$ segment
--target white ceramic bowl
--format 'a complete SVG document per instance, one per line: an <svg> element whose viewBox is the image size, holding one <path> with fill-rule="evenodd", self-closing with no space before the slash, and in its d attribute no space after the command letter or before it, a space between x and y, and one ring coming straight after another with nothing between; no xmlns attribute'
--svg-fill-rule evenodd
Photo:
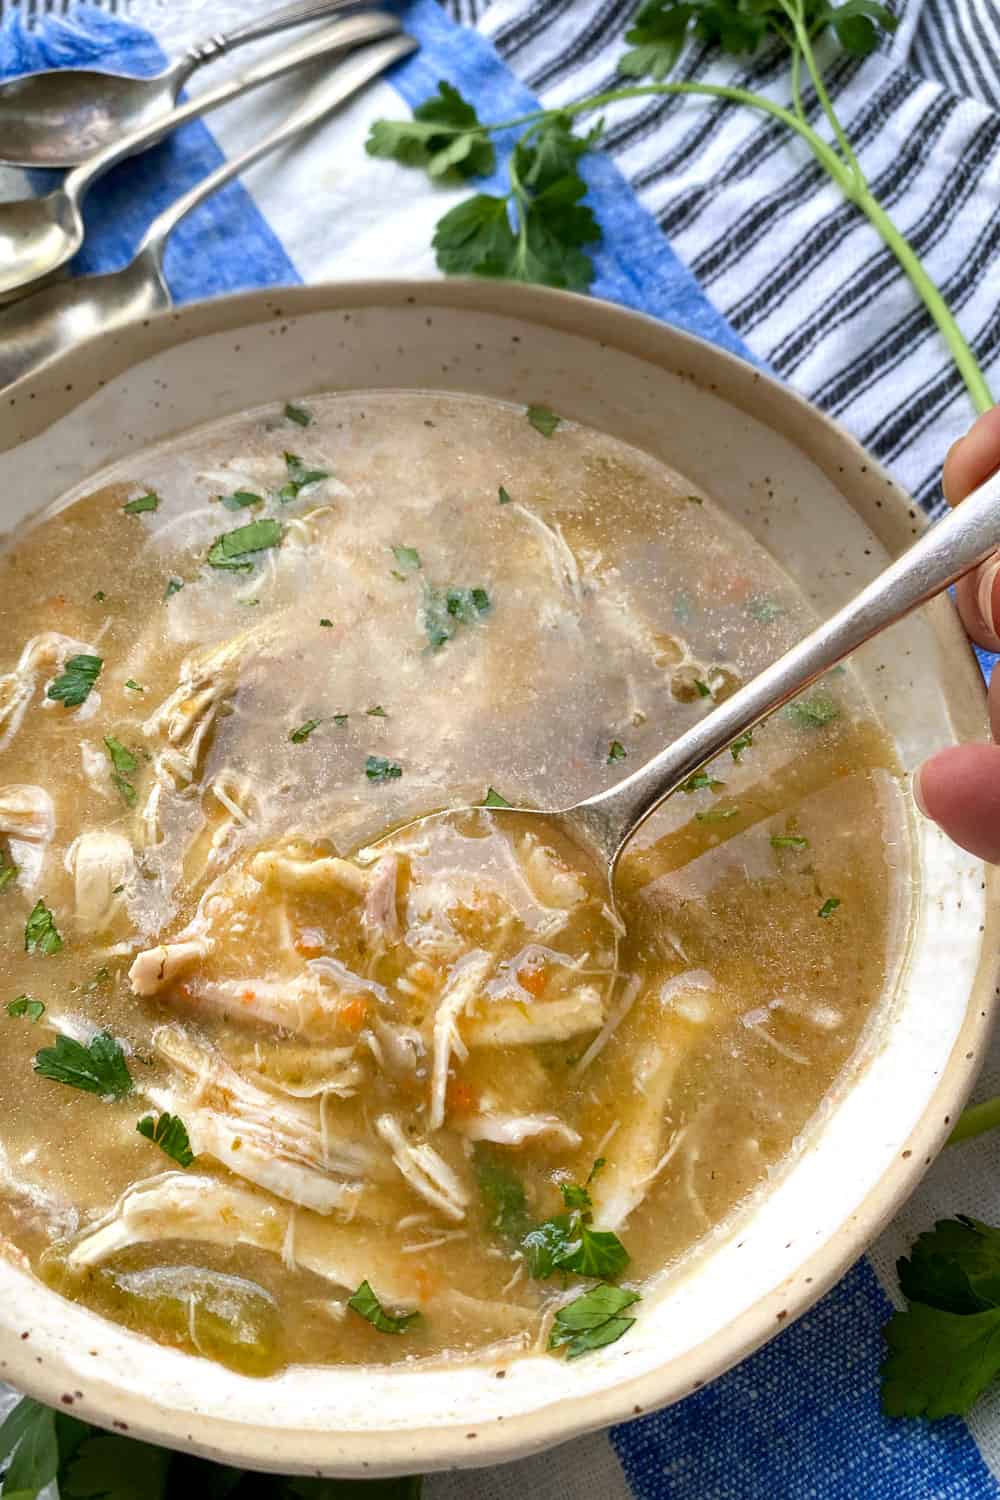
<svg viewBox="0 0 1000 1500"><path fill-rule="evenodd" d="M299 1368L256 1381L149 1342L59 1298L12 1263L0 1262L0 1372L39 1399L138 1436L254 1468L362 1476L497 1462L679 1399L744 1356L809 1306L856 1258L914 1186L944 1138L972 1083L994 1007L997 925L983 868L921 820L913 830L916 875L912 935L899 987L864 1057L821 1112L799 1157L726 1235L648 1298L629 1338L576 1363L525 1356L500 1381L490 1365L366 1370ZM516 285L372 283L259 293L191 306L86 344L0 398L0 527L7 528L81 484L95 469L190 425L288 395L340 388L438 387L548 405L667 460L725 505L805 584L818 610L832 610L907 544L921 523L905 497L849 437L812 408L747 365L672 329L598 302ZM975 663L948 603L940 601L862 652L857 666L908 771L934 747L985 734L984 697Z"/></svg>

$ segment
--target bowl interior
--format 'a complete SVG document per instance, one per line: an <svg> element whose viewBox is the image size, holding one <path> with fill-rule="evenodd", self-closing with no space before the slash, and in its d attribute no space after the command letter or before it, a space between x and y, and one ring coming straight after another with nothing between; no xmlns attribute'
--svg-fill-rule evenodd
<svg viewBox="0 0 1000 1500"><path fill-rule="evenodd" d="M829 1102L799 1157L732 1230L651 1294L629 1339L573 1364L525 1356L499 1380L490 1364L369 1371L296 1369L257 1382L150 1343L63 1301L8 1262L0 1260L0 1366L11 1381L55 1405L68 1396L81 1416L251 1467L363 1475L497 1461L678 1398L748 1352L805 1307L858 1255L914 1184L971 1084L992 1006L996 941L982 866L921 821L914 829L914 922L903 974L862 1065ZM0 418L0 528L7 529L81 484L103 464L197 423L270 400L327 389L433 387L546 404L662 458L716 498L795 575L821 613L846 600L921 527L906 499L853 441L801 401L747 366L685 335L603 304L534 289L454 284L375 284L257 294L189 307L130 332L98 339L13 390ZM856 666L907 772L934 748L984 731L983 688L949 605L941 601L863 650Z"/></svg>

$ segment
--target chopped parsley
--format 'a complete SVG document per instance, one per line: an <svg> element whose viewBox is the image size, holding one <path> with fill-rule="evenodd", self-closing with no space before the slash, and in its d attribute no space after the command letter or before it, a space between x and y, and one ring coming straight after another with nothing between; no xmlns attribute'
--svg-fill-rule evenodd
<svg viewBox="0 0 1000 1500"><path fill-rule="evenodd" d="M549 1341L550 1350L565 1348L567 1358L572 1359L616 1341L633 1325L635 1318L623 1315L624 1310L640 1300L639 1294L623 1288L601 1283L563 1307L556 1313Z"/></svg>
<svg viewBox="0 0 1000 1500"><path fill-rule="evenodd" d="M63 703L66 708L76 708L86 701L100 674L103 666L103 659L94 655L76 655L67 660L61 673L49 685L46 696L50 699Z"/></svg>
<svg viewBox="0 0 1000 1500"><path fill-rule="evenodd" d="M45 1013L46 1007L43 1003L27 994L24 994L9 1002L6 1008L7 1015L12 1018L25 1017L35 1025Z"/></svg>
<svg viewBox="0 0 1000 1500"><path fill-rule="evenodd" d="M164 593L164 600L168 600L185 586L183 581L172 577L167 582Z"/></svg>
<svg viewBox="0 0 1000 1500"><path fill-rule="evenodd" d="M561 422L561 418L552 411L548 406L540 404L538 405L528 405L526 412L527 420L534 429L547 439L551 438Z"/></svg>
<svg viewBox="0 0 1000 1500"><path fill-rule="evenodd" d="M291 731L289 735L290 741L295 744L300 744L307 740L312 733L319 727L322 721L319 719L313 719L307 721L297 728Z"/></svg>
<svg viewBox="0 0 1000 1500"><path fill-rule="evenodd" d="M592 1205L589 1185L597 1171L605 1164L600 1157L594 1164L585 1184L561 1183L560 1190L567 1213L552 1217L524 1234L521 1245L530 1274L537 1279L545 1279L558 1271L610 1280L620 1275L629 1263L629 1254L617 1235L610 1231L595 1230L591 1227Z"/></svg>
<svg viewBox="0 0 1000 1500"><path fill-rule="evenodd" d="M218 498L223 507L231 511L236 511L265 504L264 498L257 493L243 490L237 490L227 494L218 496Z"/></svg>
<svg viewBox="0 0 1000 1500"><path fill-rule="evenodd" d="M16 864L0 849L0 894L15 880L18 872Z"/></svg>
<svg viewBox="0 0 1000 1500"><path fill-rule="evenodd" d="M753 735L752 731L746 731L735 739L730 746L730 750L732 757L735 762L739 763L742 753L753 746Z"/></svg>
<svg viewBox="0 0 1000 1500"><path fill-rule="evenodd" d="M487 1227L506 1237L520 1240L531 1224L524 1185L518 1176L485 1147L477 1145L474 1152L474 1162L479 1189L485 1205Z"/></svg>
<svg viewBox="0 0 1000 1500"><path fill-rule="evenodd" d="M425 166L432 178L443 181L454 181L473 176L488 176L495 167L495 150L474 109L453 85L441 79L438 84L438 92L416 107L411 118L404 121L377 120L372 126L365 150L372 156L395 160L411 166Z"/></svg>
<svg viewBox="0 0 1000 1500"><path fill-rule="evenodd" d="M333 621L328 618L324 617L319 620L319 625L324 628L333 628Z"/></svg>
<svg viewBox="0 0 1000 1500"><path fill-rule="evenodd" d="M388 714L381 705L376 705L366 710L366 715L373 717L387 718Z"/></svg>
<svg viewBox="0 0 1000 1500"><path fill-rule="evenodd" d="M480 805L489 808L510 808L514 806L491 786L487 790L486 795L483 801Z"/></svg>
<svg viewBox="0 0 1000 1500"><path fill-rule="evenodd" d="M288 401L284 408L284 416L290 421L303 428L308 427L314 420L312 413L308 409Z"/></svg>
<svg viewBox="0 0 1000 1500"><path fill-rule="evenodd" d="M422 565L420 555L417 549L404 545L394 545L391 550L403 574L419 570Z"/></svg>
<svg viewBox="0 0 1000 1500"><path fill-rule="evenodd" d="M403 774L402 767L383 757L369 755L366 760L365 769L367 780L374 782L384 782L400 778Z"/></svg>
<svg viewBox="0 0 1000 1500"><path fill-rule="evenodd" d="M420 1316L419 1310L404 1314L389 1314L383 1307L367 1280L364 1280L348 1301L347 1306L358 1313L375 1327L379 1332L396 1335L404 1333Z"/></svg>
<svg viewBox="0 0 1000 1500"><path fill-rule="evenodd" d="M687 495L685 498L688 503L699 505L699 506L704 504L703 497L692 493Z"/></svg>
<svg viewBox="0 0 1000 1500"><path fill-rule="evenodd" d="M330 477L329 472L322 469L310 469L298 455L285 451L284 456L288 478L278 491L278 498L283 504L293 501L306 486L317 483Z"/></svg>
<svg viewBox="0 0 1000 1500"><path fill-rule="evenodd" d="M127 679L124 685L125 689L140 693L145 693L145 688L134 680L132 679Z"/></svg>
<svg viewBox="0 0 1000 1500"><path fill-rule="evenodd" d="M770 624L787 613L785 608L769 597L756 597L749 600L746 605L746 611L757 623Z"/></svg>
<svg viewBox="0 0 1000 1500"><path fill-rule="evenodd" d="M622 744L616 740L612 740L610 744L607 759L608 764L624 760L627 756L627 752Z"/></svg>
<svg viewBox="0 0 1000 1500"><path fill-rule="evenodd" d="M512 503L512 498L504 486L500 485L498 489L498 503L502 505Z"/></svg>
<svg viewBox="0 0 1000 1500"><path fill-rule="evenodd" d="M349 719L349 715L345 713L339 713L332 716L332 722L339 727L342 727L348 723Z"/></svg>
<svg viewBox="0 0 1000 1500"><path fill-rule="evenodd" d="M107 597L104 590L98 590L92 596L94 601L104 603Z"/></svg>
<svg viewBox="0 0 1000 1500"><path fill-rule="evenodd" d="M830 897L825 900L823 904L819 909L818 916L823 919L829 918L842 904L840 898Z"/></svg>
<svg viewBox="0 0 1000 1500"><path fill-rule="evenodd" d="M724 808L714 807L703 812L699 811L695 815L697 822L712 823L726 821L738 815L738 808Z"/></svg>
<svg viewBox="0 0 1000 1500"><path fill-rule="evenodd" d="M810 698L791 703L785 710L785 714L801 727L812 728L824 727L840 716L840 709L834 700L827 695L819 693Z"/></svg>
<svg viewBox="0 0 1000 1500"><path fill-rule="evenodd" d="M436 651L455 636L460 626L471 624L490 611L491 602L486 590L480 587L441 590L428 587L425 591L423 614L424 625L432 650Z"/></svg>
<svg viewBox="0 0 1000 1500"><path fill-rule="evenodd" d="M700 771L695 773L679 786L680 791L689 794L705 789L715 791L724 787L725 783L712 777L706 771Z"/></svg>
<svg viewBox="0 0 1000 1500"><path fill-rule="evenodd" d="M712 696L711 689L707 683L700 679L695 678L694 685L700 698L708 698Z"/></svg>
<svg viewBox="0 0 1000 1500"><path fill-rule="evenodd" d="M59 1035L54 1045L37 1052L33 1070L43 1077L103 1097L123 1098L132 1091L133 1083L121 1045L111 1034L103 1032L95 1035L87 1045L64 1035Z"/></svg>
<svg viewBox="0 0 1000 1500"><path fill-rule="evenodd" d="M24 950L30 954L38 953L44 956L52 956L63 948L63 941L56 927L53 915L43 900L39 899L29 916L25 927Z"/></svg>
<svg viewBox="0 0 1000 1500"><path fill-rule="evenodd" d="M150 492L129 501L121 508L125 514L134 515L157 511L160 502L157 494Z"/></svg>
<svg viewBox="0 0 1000 1500"><path fill-rule="evenodd" d="M788 849L803 850L810 848L810 842L808 838L796 835L775 835L770 838L771 845L775 850Z"/></svg>
<svg viewBox="0 0 1000 1500"><path fill-rule="evenodd" d="M138 768L138 761L134 754L112 736L108 736L103 740L112 765L111 781L128 807L135 807L137 800L137 791L127 777Z"/></svg>
<svg viewBox="0 0 1000 1500"><path fill-rule="evenodd" d="M208 564L218 569L233 571L251 571L253 567L252 555L279 545L283 535L282 526L271 518L262 518L217 537L207 555Z"/></svg>
<svg viewBox="0 0 1000 1500"><path fill-rule="evenodd" d="M190 1144L188 1132L182 1120L178 1117L165 1112L155 1119L151 1114L137 1121L136 1131L154 1143L169 1157L185 1169L196 1160Z"/></svg>

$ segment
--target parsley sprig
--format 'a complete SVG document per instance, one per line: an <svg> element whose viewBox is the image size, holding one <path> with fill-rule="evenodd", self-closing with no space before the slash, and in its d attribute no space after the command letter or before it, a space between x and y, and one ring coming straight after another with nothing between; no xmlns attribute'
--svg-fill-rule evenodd
<svg viewBox="0 0 1000 1500"><path fill-rule="evenodd" d="M497 161L491 137L516 128L522 132L507 161L509 191L498 194L478 193L457 204L438 222L433 240L439 266L447 273L503 277L585 291L595 272L589 249L601 239L601 230L584 199L587 185L579 169L580 158L598 142L600 124L583 139L572 134L575 120L623 100L683 94L746 106L781 123L803 141L822 170L866 218L898 261L940 331L978 411L990 410L994 402L981 367L949 308L912 245L897 228L870 185L827 92L815 47L830 32L841 48L856 57L868 56L899 23L880 0L648 0L640 6L624 39L631 44L618 63L624 77L654 81L612 88L556 110L534 112L511 120L484 124L454 86L442 80L436 96L422 104L411 121L375 121L367 143L368 153L427 170L433 178L459 180L492 174ZM763 43L784 47L789 58L789 105L745 88L667 79L689 38L732 54L754 53ZM818 105L826 125L824 134L810 123L807 91Z"/></svg>
<svg viewBox="0 0 1000 1500"><path fill-rule="evenodd" d="M35 1056L34 1071L43 1077L102 1097L123 1098L132 1091L133 1083L121 1045L109 1032L97 1033L87 1045L60 1033L54 1045L40 1050Z"/></svg>

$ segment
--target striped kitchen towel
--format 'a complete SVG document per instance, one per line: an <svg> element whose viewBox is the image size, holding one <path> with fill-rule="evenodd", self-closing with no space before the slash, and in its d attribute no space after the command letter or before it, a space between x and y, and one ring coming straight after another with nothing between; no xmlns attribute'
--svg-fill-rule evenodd
<svg viewBox="0 0 1000 1500"><path fill-rule="evenodd" d="M658 316L764 363L851 428L931 512L940 506L940 459L971 419L970 405L937 335L887 251L783 130L742 110L660 98L617 107L607 114L606 152L584 163L592 204L604 231L593 292ZM1000 1222L1000 1142L987 1137L946 1154L890 1229L835 1290L758 1354L681 1405L506 1468L432 1477L427 1500L776 1500L982 1500L1000 1497L1000 1396L985 1399L969 1419L929 1425L885 1420L878 1409L879 1331L891 1308L894 1258L937 1216L963 1210ZM435 219L467 190L432 189L419 174L368 158L362 147L370 120L415 105L447 77L490 119L564 102L610 84L632 0L414 0L403 10L423 50L303 145L259 165L187 219L171 240L166 273L178 302L245 286L368 276L435 274L429 243ZM892 45L868 60L837 59L828 74L834 101L876 189L921 252L995 385L1000 386L1000 22L997 0L906 0ZM0 35L0 75L81 60L151 72L180 43L269 7L271 0L128 0L128 24L111 11L65 0L34 0L69 12L65 21L10 7ZM282 116L295 88L288 82L189 126L99 184L88 207L88 241L76 269L108 269L124 261L152 214ZM785 99L785 70L777 57L721 62L693 46L679 64L684 77L743 82ZM0 173L4 196L42 188L44 174ZM987 1063L980 1090L1000 1092L1000 1048Z"/></svg>

